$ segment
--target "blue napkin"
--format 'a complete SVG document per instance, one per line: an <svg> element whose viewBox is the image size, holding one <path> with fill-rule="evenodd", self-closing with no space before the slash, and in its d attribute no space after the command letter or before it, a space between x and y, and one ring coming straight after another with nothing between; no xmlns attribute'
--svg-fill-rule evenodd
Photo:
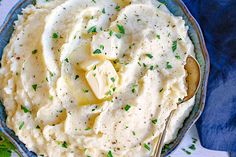
<svg viewBox="0 0 236 157"><path fill-rule="evenodd" d="M197 127L202 145L206 148L214 150L220 150L230 152L235 152L231 155L236 157L236 0L184 0L185 3L202 28L209 53L211 62L211 70L209 79L206 103L204 111L197 123Z"/></svg>

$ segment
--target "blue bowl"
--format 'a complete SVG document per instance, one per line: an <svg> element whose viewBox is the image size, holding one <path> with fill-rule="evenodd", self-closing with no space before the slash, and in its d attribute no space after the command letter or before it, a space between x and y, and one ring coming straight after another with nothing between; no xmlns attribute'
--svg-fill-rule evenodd
<svg viewBox="0 0 236 157"><path fill-rule="evenodd" d="M198 24L182 1L180 0L160 0L160 2L164 3L167 7L174 15L178 16L182 16L189 28L188 34L194 45L195 49L196 57L201 67L201 84L195 99L195 103L193 108L190 114L184 122L183 127L179 131L176 139L172 143L168 144L168 149L164 149L162 156L165 156L172 152L178 145L181 141L186 133L197 120L203 111L205 102L207 85L208 78L210 67L210 63L208 53L205 44L201 29ZM14 30L13 25L15 20L17 20L17 15L21 13L22 8L25 8L27 5L32 4L34 0L20 0L11 10L8 15L3 24L0 28L0 60L3 53L4 48L8 43ZM23 157L36 157L35 153L29 151L25 146L18 138L13 131L9 129L6 125L6 118L7 116L4 109L4 107L0 102L0 130L5 136L7 138L11 141L13 145L15 145L17 150L21 155Z"/></svg>

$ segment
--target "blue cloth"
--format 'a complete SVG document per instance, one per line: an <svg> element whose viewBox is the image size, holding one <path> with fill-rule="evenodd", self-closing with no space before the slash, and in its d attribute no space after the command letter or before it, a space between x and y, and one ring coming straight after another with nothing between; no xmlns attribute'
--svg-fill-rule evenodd
<svg viewBox="0 0 236 157"><path fill-rule="evenodd" d="M202 28L209 53L211 62L211 70L209 79L206 103L204 111L197 123L197 127L202 145L206 148L216 150L235 152L231 155L236 157L236 0L184 0L185 3Z"/></svg>

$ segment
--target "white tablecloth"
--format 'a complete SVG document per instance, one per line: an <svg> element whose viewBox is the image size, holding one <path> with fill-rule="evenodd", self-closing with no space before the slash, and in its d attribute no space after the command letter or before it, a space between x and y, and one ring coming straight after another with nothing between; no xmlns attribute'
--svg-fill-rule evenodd
<svg viewBox="0 0 236 157"><path fill-rule="evenodd" d="M186 135L181 143L177 148L172 154L169 155L172 157L229 157L228 153L227 152L223 152L217 151L208 150L202 147L199 142L199 139L196 128L197 127L193 126ZM2 24L7 14L13 6L18 0L0 0L0 25ZM192 138L194 138L198 139L196 146L196 150L195 151L191 151L192 153L191 155L187 155L182 149L184 148L187 149L192 143Z"/></svg>

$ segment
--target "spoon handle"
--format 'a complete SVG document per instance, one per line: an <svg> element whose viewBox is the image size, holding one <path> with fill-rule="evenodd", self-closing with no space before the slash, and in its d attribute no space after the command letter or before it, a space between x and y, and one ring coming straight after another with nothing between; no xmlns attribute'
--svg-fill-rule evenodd
<svg viewBox="0 0 236 157"><path fill-rule="evenodd" d="M152 157L160 157L161 155L162 150L165 137L167 130L167 126L169 125L171 118L172 117L175 110L171 111L171 112L169 116L166 121L164 130L163 131L159 136L159 138L157 144L155 148L154 156Z"/></svg>

